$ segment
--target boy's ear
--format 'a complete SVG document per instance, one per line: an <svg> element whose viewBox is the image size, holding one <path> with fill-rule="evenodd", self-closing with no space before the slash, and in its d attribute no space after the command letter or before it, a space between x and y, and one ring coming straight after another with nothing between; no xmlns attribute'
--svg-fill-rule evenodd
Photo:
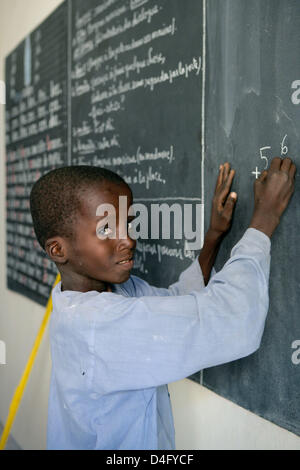
<svg viewBox="0 0 300 470"><path fill-rule="evenodd" d="M67 254L67 250L66 241L61 237L52 237L47 240L45 246L45 250L50 259L56 263L63 264L64 264L68 261Z"/></svg>

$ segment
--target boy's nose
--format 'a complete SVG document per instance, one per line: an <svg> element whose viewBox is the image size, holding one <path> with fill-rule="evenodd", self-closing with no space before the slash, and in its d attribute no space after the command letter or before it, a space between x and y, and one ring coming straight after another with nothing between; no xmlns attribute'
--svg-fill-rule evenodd
<svg viewBox="0 0 300 470"><path fill-rule="evenodd" d="M127 232L127 237L126 237L119 239L118 248L120 251L125 249L134 250L136 245L136 241L137 240L131 239Z"/></svg>

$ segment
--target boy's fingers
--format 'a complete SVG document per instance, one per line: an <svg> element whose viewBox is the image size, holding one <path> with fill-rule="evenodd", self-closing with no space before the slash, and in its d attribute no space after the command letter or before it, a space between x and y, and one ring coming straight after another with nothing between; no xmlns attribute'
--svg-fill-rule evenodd
<svg viewBox="0 0 300 470"><path fill-rule="evenodd" d="M288 173L290 169L292 162L293 161L289 158L287 157L283 159L281 166L281 170Z"/></svg>
<svg viewBox="0 0 300 470"><path fill-rule="evenodd" d="M296 173L297 169L295 164L292 164L289 170L289 176L292 178L294 178Z"/></svg>
<svg viewBox="0 0 300 470"><path fill-rule="evenodd" d="M264 170L261 174L258 179L260 182L264 181L267 176L268 172L267 170Z"/></svg>
<svg viewBox="0 0 300 470"><path fill-rule="evenodd" d="M220 202L223 204L230 190L235 173L235 170L231 170L229 174L225 183L224 189L221 191L220 196Z"/></svg>
<svg viewBox="0 0 300 470"><path fill-rule="evenodd" d="M226 180L228 177L230 170L230 165L227 161L225 164L224 162L224 168L223 181L227 181Z"/></svg>
<svg viewBox="0 0 300 470"><path fill-rule="evenodd" d="M234 207L237 200L237 193L233 192L228 196L228 197L226 202L224 206L224 209L223 214L228 217L230 217L232 213Z"/></svg>
<svg viewBox="0 0 300 470"><path fill-rule="evenodd" d="M281 166L282 159L280 157L277 157L273 158L271 163L270 165L270 169L275 170L279 170Z"/></svg>
<svg viewBox="0 0 300 470"><path fill-rule="evenodd" d="M219 172L216 185L215 190L216 191L220 185L221 185L223 180L223 176L224 166L222 165L220 165Z"/></svg>

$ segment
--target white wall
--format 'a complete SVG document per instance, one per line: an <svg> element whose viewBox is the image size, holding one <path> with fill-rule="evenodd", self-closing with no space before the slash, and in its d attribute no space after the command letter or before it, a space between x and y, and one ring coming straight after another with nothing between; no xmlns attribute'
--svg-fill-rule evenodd
<svg viewBox="0 0 300 470"><path fill-rule="evenodd" d="M258 417L188 380L184 380L170 385L175 421L178 449L300 449L300 438ZM0 339L6 342L6 365L0 365L0 421L5 424L10 402L15 388L19 381L44 314L44 309L27 299L6 289L5 244L5 159L4 106L0 106L0 237ZM45 449L46 440L47 405L50 373L50 364L49 339L47 330L12 430L13 435L23 449ZM42 21L60 4L62 0L0 0L0 79L4 80L4 59L26 35Z"/></svg>

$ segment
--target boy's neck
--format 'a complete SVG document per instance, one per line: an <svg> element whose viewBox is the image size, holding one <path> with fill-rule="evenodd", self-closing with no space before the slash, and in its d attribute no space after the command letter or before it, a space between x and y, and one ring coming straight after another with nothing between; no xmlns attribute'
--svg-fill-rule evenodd
<svg viewBox="0 0 300 470"><path fill-rule="evenodd" d="M112 292L110 284L105 282L94 279L87 278L76 273L61 273L61 291L68 291L66 290L81 292L98 291L99 293L104 292Z"/></svg>

